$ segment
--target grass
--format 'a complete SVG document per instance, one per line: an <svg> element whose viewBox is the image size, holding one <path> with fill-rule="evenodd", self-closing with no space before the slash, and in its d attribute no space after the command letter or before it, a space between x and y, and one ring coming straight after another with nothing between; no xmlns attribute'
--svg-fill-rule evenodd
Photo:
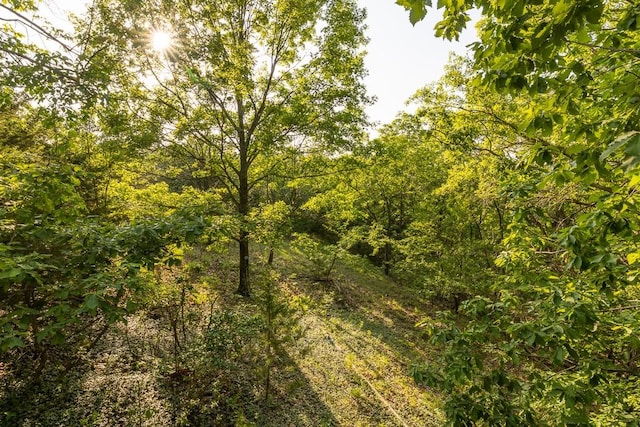
<svg viewBox="0 0 640 427"><path fill-rule="evenodd" d="M289 292L307 294L316 304L305 320L309 328L306 339L313 350L309 356L299 362L300 369L324 398L324 403L330 408L340 425L436 426L443 423L438 396L414 383L409 374L411 363L429 358L424 341L414 324L433 310L429 305L421 303L417 295L393 282L365 260L354 256L343 255L338 262L331 282L315 282L304 278L308 267L299 253L288 249L279 251L276 265L290 277Z"/></svg>
<svg viewBox="0 0 640 427"><path fill-rule="evenodd" d="M165 314L171 305L131 317L127 323L116 326L92 353L84 355L83 367L67 372L51 368L42 383L34 384L21 372L29 370L18 362L0 364L0 425L31 426L83 425L90 426L256 425L263 426L437 426L443 423L439 397L430 390L415 384L410 376L411 364L429 359L429 349L415 323L435 310L414 293L394 282L361 258L343 254L336 264L329 281L315 282L308 274L311 267L303 254L290 247L276 251L274 267L279 274L279 288L283 299L303 298L311 303L299 322L307 331L301 338L282 349L282 362L274 365L269 402L263 400L262 373L257 367L263 362L258 341L234 340L235 332L240 337L255 335L250 322L236 323L221 339L229 339L228 351L216 362L203 348L201 332L210 312L235 311L238 320L255 316L259 299L247 302L233 295L235 284L221 279L220 260L210 263L206 251L193 256L200 269L187 277L209 289L208 303L191 304L179 357L175 355L172 330ZM175 272L162 278L167 281L180 272Z"/></svg>

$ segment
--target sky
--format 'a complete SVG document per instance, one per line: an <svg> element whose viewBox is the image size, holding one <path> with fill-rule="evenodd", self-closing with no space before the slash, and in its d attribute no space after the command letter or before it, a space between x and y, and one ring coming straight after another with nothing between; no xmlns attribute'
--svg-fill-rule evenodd
<svg viewBox="0 0 640 427"><path fill-rule="evenodd" d="M467 45L476 40L475 29L471 22L456 43L434 37L433 28L441 15L439 11L430 9L425 19L414 26L410 24L407 11L392 0L358 0L358 6L367 8L366 33L370 40L366 50L365 65L369 72L365 80L369 95L377 97L377 102L368 108L367 112L371 120L379 124L391 122L398 112L410 110L405 105L406 100L420 88L439 79L442 75L449 56L452 51L462 55L467 52ZM64 25L65 10L81 13L87 0L45 0L41 7L40 13L49 18L53 25Z"/></svg>
<svg viewBox="0 0 640 427"><path fill-rule="evenodd" d="M405 106L405 101L420 88L437 80L442 76L451 51L464 55L467 51L467 45L477 40L475 29L473 23L461 34L460 41L452 42L435 37L433 28L441 16L440 11L429 9L426 19L412 26L409 21L409 14L393 0L358 0L359 6L367 8L367 34L370 40L365 61L369 74L365 81L369 94L377 96L377 102L367 110L371 119L380 123L387 123L393 120L398 112L409 110Z"/></svg>

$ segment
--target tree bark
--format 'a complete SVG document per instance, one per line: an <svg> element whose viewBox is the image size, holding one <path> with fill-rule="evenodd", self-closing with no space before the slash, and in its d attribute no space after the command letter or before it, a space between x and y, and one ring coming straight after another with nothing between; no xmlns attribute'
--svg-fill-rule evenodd
<svg viewBox="0 0 640 427"><path fill-rule="evenodd" d="M239 156L238 185L238 211L240 218L239 243L239 285L236 293L245 297L250 297L249 264L249 232L247 222L249 215L249 192L250 190L248 180L250 163L249 156L249 151L251 136L251 132L247 132L245 125L245 115L244 98L241 92L236 92L235 98L238 116L237 129ZM237 37L241 41L245 41L245 34L240 32ZM244 28L244 15L241 24L240 28Z"/></svg>
<svg viewBox="0 0 640 427"><path fill-rule="evenodd" d="M248 234L244 229L241 233L239 241L239 285L236 293L245 297L250 297L249 272L249 243Z"/></svg>
<svg viewBox="0 0 640 427"><path fill-rule="evenodd" d="M244 111L242 98L237 96L238 107L239 127L238 135L239 143L239 159L240 167L238 171L238 212L240 216L239 245L239 285L236 293L245 297L250 297L249 266L249 233L247 224L247 220L249 215L249 186L248 181L249 161L248 157L249 143L244 127Z"/></svg>
<svg viewBox="0 0 640 427"><path fill-rule="evenodd" d="M391 245L388 241L386 244L385 242L384 255L384 273L387 277L388 276L390 275L391 263L391 249L392 251Z"/></svg>
<svg viewBox="0 0 640 427"><path fill-rule="evenodd" d="M247 170L241 166L239 180L239 212L240 216L239 245L239 285L236 293L245 297L250 297L249 266L249 234L246 222L249 212L249 196L248 177ZM246 163L241 160L241 165Z"/></svg>

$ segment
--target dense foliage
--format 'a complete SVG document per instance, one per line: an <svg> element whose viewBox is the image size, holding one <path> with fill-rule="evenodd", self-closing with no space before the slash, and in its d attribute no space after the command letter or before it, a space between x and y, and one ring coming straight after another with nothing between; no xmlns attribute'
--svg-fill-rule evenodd
<svg viewBox="0 0 640 427"><path fill-rule="evenodd" d="M473 46L476 77L471 86L485 88L515 102L517 120L492 109L486 112L514 130L514 146L504 154L518 162L518 175L502 181L504 193L510 197L509 223L503 250L495 263L506 271L493 286L494 296L475 298L464 303L460 311L468 320L463 326L439 322L424 322L434 334L432 341L444 347L442 366L416 370L417 378L442 386L448 393L447 413L452 423L464 425L481 420L493 425L542 424L638 424L638 384L639 324L636 251L638 223L636 188L638 171L638 114L636 89L638 78L638 5L634 2L444 2L437 3L446 13L436 29L437 34L451 38L460 30L471 7L479 7L485 18L479 23L480 41ZM422 18L426 2L401 2L412 10L412 22ZM461 110L477 109L467 103Z"/></svg>
<svg viewBox="0 0 640 427"><path fill-rule="evenodd" d="M128 117L129 112L116 106L127 74L115 67L95 75L87 71L97 64L90 64L81 72L63 65L75 61L74 66L81 68L85 52L45 51L42 46L24 43L24 36L6 23L7 34L1 41L3 69L3 97L0 101L0 163L1 175L0 286L0 349L16 357L23 350L36 361L35 372L39 375L54 348L76 351L93 347L111 325L135 310L149 283L144 274L157 263L172 262L171 247L193 239L204 228L204 221L188 209L158 216L146 215L138 218L114 217L110 186L117 176L117 169L155 140L155 129ZM3 5L26 25L36 28L52 42L63 45L67 42L63 34L45 30L23 14L21 2L12 9ZM112 99L93 91L111 86Z"/></svg>
<svg viewBox="0 0 640 427"><path fill-rule="evenodd" d="M172 422L190 425L238 423L268 407L295 363L291 357L303 333L310 300L292 290L301 279L325 294L317 304L340 293L341 268L357 259L421 303L441 310L418 324L430 337L419 345L436 349L412 368L415 380L442 391L444 412L450 425L638 425L640 414L640 233L638 188L640 184L639 5L633 1L437 1L444 14L435 34L451 39L465 26L472 7L482 12L472 58L452 58L441 80L419 90L410 100L416 108L378 129L377 136L367 141L363 57L365 13L351 0L308 1L268 0L114 2L95 0L70 35L37 18L38 5L32 1L0 0L0 380L22 385L44 380L49 364L71 370L116 327L132 320L155 324L165 340L162 371L178 401ZM431 1L399 0L415 24L425 17ZM173 38L173 46L151 50L153 34ZM273 259L281 255L297 257L285 267ZM341 303L354 312L360 309L343 293ZM17 412L8 411L0 421L14 422ZM384 400L371 382L360 376L379 398ZM42 43L32 43L29 34L37 34ZM322 341L339 347L328 334Z"/></svg>
<svg viewBox="0 0 640 427"><path fill-rule="evenodd" d="M362 21L364 14L352 1L246 1L210 2L174 1L149 2L114 6L108 1L96 3L89 11L91 20L100 24L100 29L120 47L116 54L130 61L130 65L152 82L139 101L142 106L136 113L161 124L162 149L169 151L173 166L203 189L222 193L235 224L229 235L239 243L239 294L250 296L249 267L249 243L251 236L251 212L261 202L256 190L279 166L283 155L292 155L304 149L333 153L347 148L361 138L366 123L362 107L367 100L361 80L364 75L362 46L364 39ZM148 39L153 35L141 34L146 31L169 31L175 44L163 52L150 53Z"/></svg>

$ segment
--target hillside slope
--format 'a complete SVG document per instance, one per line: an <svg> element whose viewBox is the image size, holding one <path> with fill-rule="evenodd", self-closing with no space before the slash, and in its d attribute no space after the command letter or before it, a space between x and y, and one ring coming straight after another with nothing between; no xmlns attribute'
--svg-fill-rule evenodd
<svg viewBox="0 0 640 427"><path fill-rule="evenodd" d="M279 273L281 298L303 297L310 306L298 321L305 331L304 336L285 348L287 362L273 371L269 401L263 401L263 379L255 367L264 361L247 353L228 353L229 360L213 362L199 339L184 339L178 353L173 340L171 306L134 316L110 332L98 347L80 356L82 364L68 371L51 368L41 383L35 383L13 368L0 364L0 425L31 426L83 425L90 426L256 425L261 426L435 426L443 424L438 397L428 390L417 386L410 377L411 363L428 358L425 340L413 325L432 309L422 304L417 296L390 280L364 260L346 255L339 261L329 281L314 281L305 274L310 270L301 253L288 249L277 252L274 267ZM255 303L237 299L230 285L217 287L210 310L222 313L232 306L236 317L255 313ZM207 320L207 312L186 326L196 331ZM213 271L202 271L202 276L211 275ZM247 322L237 328L251 328Z"/></svg>
<svg viewBox="0 0 640 427"><path fill-rule="evenodd" d="M410 377L411 363L428 358L426 342L414 324L429 313L432 308L421 303L416 295L392 281L362 259L350 257L339 262L330 283L322 283L308 280L294 272L284 282L289 292L307 294L316 303L303 320L308 329L303 344L311 348L308 356L296 361L297 366L337 425L356 426L384 425L389 426L435 426L443 423L438 407L439 398L429 391L416 385ZM291 258L294 254L287 252L279 254L284 258L275 264L284 271L284 265L296 265L301 258ZM295 406L297 396L291 396L291 403ZM294 421L289 425L303 425ZM319 425L311 420L308 425ZM276 422L272 425L283 425Z"/></svg>

